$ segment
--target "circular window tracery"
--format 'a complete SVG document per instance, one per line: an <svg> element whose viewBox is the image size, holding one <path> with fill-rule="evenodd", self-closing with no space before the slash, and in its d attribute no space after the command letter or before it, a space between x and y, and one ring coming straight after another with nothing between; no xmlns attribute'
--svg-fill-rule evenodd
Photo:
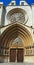
<svg viewBox="0 0 34 65"><path fill-rule="evenodd" d="M23 22L24 24L25 19L24 15L21 14L23 13L15 13L10 17L10 21L13 22L17 22L15 21L19 22Z"/></svg>
<svg viewBox="0 0 34 65"><path fill-rule="evenodd" d="M12 23L15 23L13 22L17 23L18 22L24 24L27 22L28 18L26 11L20 8L15 8L11 10L10 10L7 15L7 19Z"/></svg>

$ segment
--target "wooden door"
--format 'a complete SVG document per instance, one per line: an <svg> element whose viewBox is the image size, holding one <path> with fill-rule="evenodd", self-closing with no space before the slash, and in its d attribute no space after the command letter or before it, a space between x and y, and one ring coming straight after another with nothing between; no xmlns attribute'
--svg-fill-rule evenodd
<svg viewBox="0 0 34 65"><path fill-rule="evenodd" d="M16 49L12 48L11 50L10 48L10 62L15 62L16 60Z"/></svg>
<svg viewBox="0 0 34 65"><path fill-rule="evenodd" d="M17 62L23 62L24 58L24 49L18 49L17 52Z"/></svg>

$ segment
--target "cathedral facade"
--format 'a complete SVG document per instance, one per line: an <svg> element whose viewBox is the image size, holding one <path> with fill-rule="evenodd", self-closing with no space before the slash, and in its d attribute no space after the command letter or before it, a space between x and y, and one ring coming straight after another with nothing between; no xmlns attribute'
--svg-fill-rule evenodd
<svg viewBox="0 0 34 65"><path fill-rule="evenodd" d="M16 6L16 1L14 0L12 0L10 4L6 7L3 6L3 3L0 3L0 62L34 62L33 59L34 61L34 11L33 13L34 9L34 5L30 6L23 0L24 1L21 0L20 2L20 6Z"/></svg>

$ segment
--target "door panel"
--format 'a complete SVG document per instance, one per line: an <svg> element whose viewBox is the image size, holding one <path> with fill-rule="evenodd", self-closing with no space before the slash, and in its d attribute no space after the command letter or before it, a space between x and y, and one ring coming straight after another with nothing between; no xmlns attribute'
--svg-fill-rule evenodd
<svg viewBox="0 0 34 65"><path fill-rule="evenodd" d="M16 58L16 49L10 49L10 62L15 62Z"/></svg>
<svg viewBox="0 0 34 65"><path fill-rule="evenodd" d="M24 58L24 49L18 49L17 52L17 62L23 62Z"/></svg>

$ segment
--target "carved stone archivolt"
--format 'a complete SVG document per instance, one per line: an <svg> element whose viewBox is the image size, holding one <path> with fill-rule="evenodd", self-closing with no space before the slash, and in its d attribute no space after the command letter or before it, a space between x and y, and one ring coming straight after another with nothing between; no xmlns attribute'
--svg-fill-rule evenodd
<svg viewBox="0 0 34 65"><path fill-rule="evenodd" d="M21 24L14 24L10 26L2 33L2 35L0 37L0 45L4 47L8 47L10 44L10 40L11 42L12 43L17 37L21 39L25 47L26 46L32 44L32 40L33 42L32 37L30 33L25 27L20 25Z"/></svg>

